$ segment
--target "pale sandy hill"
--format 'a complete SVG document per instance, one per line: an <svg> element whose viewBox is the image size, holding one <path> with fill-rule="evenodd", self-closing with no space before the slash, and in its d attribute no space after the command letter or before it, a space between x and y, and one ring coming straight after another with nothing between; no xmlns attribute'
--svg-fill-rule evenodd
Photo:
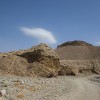
<svg viewBox="0 0 100 100"><path fill-rule="evenodd" d="M58 54L60 58L60 62L62 69L61 67L60 74L72 74L77 75L75 74L86 72L90 73L91 72L100 74L100 47L98 46L94 46L90 44L83 41L69 41L71 42L66 42L58 46L55 50Z"/></svg>
<svg viewBox="0 0 100 100"><path fill-rule="evenodd" d="M75 46L69 45L71 46L67 45L69 46L61 46L60 48L60 45L57 49L56 47L56 51L60 57L60 59L76 60L98 60L96 59L100 60L100 47L98 46L77 46L79 45Z"/></svg>

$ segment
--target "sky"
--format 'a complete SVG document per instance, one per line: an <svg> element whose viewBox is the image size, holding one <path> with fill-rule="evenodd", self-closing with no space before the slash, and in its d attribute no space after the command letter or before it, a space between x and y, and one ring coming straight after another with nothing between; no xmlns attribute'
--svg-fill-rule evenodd
<svg viewBox="0 0 100 100"><path fill-rule="evenodd" d="M58 44L62 44L64 42L76 40L82 40L98 46L100 46L100 0L0 0L0 52L5 52L22 49L26 49L31 47L40 43L46 43L53 48L56 48Z"/></svg>

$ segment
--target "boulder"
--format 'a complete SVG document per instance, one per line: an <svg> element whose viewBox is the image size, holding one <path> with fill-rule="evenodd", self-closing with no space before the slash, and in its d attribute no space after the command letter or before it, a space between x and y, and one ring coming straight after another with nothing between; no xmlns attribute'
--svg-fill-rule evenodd
<svg viewBox="0 0 100 100"><path fill-rule="evenodd" d="M79 74L79 70L74 64L70 64L65 60L60 60L60 66L61 66L59 71L58 72L59 75L74 75L75 76Z"/></svg>
<svg viewBox="0 0 100 100"><path fill-rule="evenodd" d="M37 46L35 46L33 47L26 52L20 55L17 55L26 59L28 63L28 67L27 68L28 74L29 76L33 74L30 73L33 73L37 76L49 77L56 76L58 73L58 71L60 67L59 58L55 51L51 48L49 47L45 44L41 44Z"/></svg>

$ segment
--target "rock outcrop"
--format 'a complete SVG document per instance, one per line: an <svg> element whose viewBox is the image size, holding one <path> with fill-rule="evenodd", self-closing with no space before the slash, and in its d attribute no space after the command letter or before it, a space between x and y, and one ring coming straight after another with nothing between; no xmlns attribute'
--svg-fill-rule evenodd
<svg viewBox="0 0 100 100"><path fill-rule="evenodd" d="M45 44L41 44L37 46L33 46L32 48L25 50L18 51L14 52L6 53L1 53L0 56L0 69L1 73L6 74L10 74L24 76L30 76L34 77L35 76L50 77L55 76L58 74L58 71L60 67L59 61L59 57L58 56L53 49L49 47Z"/></svg>
<svg viewBox="0 0 100 100"><path fill-rule="evenodd" d="M98 60L62 60L60 61L61 69L59 71L59 75L74 75L85 74L85 75L93 73L100 74L100 61Z"/></svg>

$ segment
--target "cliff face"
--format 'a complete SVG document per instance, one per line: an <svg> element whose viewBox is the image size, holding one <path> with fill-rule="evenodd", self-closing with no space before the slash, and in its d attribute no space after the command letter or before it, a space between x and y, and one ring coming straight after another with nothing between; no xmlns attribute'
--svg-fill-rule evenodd
<svg viewBox="0 0 100 100"><path fill-rule="evenodd" d="M0 69L2 74L10 74L24 76L33 76L31 77L37 76L50 77L55 76L58 72L60 66L59 61L58 55L56 54L54 50L49 47L45 44L40 44L40 45L32 47L32 48L25 50L18 51L14 52L6 53L1 53L0 56Z"/></svg>

